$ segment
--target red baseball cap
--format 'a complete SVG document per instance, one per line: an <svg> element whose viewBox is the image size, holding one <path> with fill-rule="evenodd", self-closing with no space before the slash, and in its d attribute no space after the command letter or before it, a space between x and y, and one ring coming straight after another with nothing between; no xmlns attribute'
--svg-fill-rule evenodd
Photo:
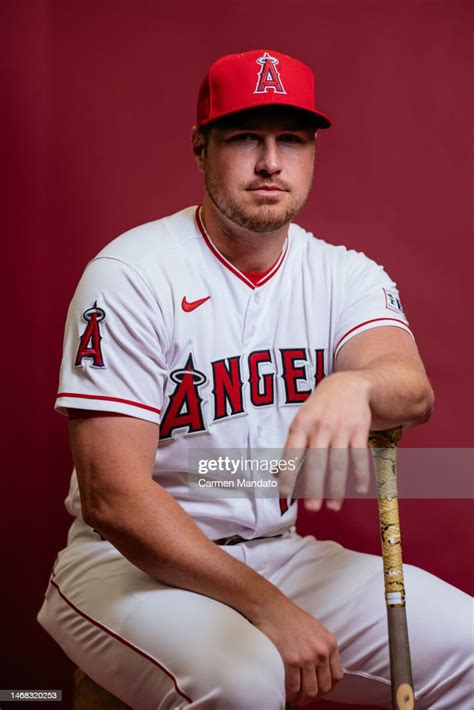
<svg viewBox="0 0 474 710"><path fill-rule="evenodd" d="M197 126L201 127L215 120L243 110L269 105L284 105L304 110L315 116L317 128L328 128L331 124L330 119L316 108L315 79L313 72L305 63L276 51L262 49L223 56L212 64L200 87L197 105Z"/></svg>

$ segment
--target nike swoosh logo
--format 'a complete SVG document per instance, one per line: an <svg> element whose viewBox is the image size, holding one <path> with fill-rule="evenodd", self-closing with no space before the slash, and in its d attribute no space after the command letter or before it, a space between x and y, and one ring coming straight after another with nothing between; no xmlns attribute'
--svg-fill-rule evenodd
<svg viewBox="0 0 474 710"><path fill-rule="evenodd" d="M210 299L210 295L206 297L202 298L194 301L188 302L184 296L181 303L183 311L190 312L194 310Z"/></svg>

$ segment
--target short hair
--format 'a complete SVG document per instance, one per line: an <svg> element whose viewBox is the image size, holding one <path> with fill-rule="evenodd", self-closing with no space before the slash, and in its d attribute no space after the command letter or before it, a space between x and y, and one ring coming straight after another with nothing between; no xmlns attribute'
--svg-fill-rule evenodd
<svg viewBox="0 0 474 710"><path fill-rule="evenodd" d="M210 133L212 129L212 123L201 126L200 131L203 137L204 143L204 150L207 150L209 142Z"/></svg>

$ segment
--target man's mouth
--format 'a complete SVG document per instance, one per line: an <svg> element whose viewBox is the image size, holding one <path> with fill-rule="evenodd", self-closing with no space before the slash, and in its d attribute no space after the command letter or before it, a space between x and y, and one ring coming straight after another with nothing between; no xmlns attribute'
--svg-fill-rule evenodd
<svg viewBox="0 0 474 710"><path fill-rule="evenodd" d="M275 193L288 191L286 189L273 184L260 184L262 185L257 185L247 188L248 191L267 193Z"/></svg>

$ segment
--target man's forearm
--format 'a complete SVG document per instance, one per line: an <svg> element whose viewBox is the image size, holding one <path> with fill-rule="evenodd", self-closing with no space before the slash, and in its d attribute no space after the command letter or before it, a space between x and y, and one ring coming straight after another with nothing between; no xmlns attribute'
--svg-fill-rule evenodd
<svg viewBox="0 0 474 710"><path fill-rule="evenodd" d="M131 562L151 576L164 583L203 594L218 600L236 609L251 621L258 621L266 607L283 596L278 589L249 567L232 557L207 538L177 502L159 485L150 480L149 486L136 493L132 499L110 500L94 513L87 516L86 522L98 530Z"/></svg>
<svg viewBox="0 0 474 710"><path fill-rule="evenodd" d="M426 421L432 412L434 396L415 342L410 334L396 327L380 327L358 334L342 348L337 357L335 368L336 372L341 374L352 373L352 380L357 382L363 391L361 396L368 402L371 414L370 428L379 430L401 425L406 428Z"/></svg>
<svg viewBox="0 0 474 710"><path fill-rule="evenodd" d="M357 375L364 379L368 386L369 394L369 402L372 415L371 429L380 430L393 427L403 423L405 429L428 420L432 412L434 396L424 371L408 362L405 357L393 356L385 356L374 361L367 367L356 371Z"/></svg>

